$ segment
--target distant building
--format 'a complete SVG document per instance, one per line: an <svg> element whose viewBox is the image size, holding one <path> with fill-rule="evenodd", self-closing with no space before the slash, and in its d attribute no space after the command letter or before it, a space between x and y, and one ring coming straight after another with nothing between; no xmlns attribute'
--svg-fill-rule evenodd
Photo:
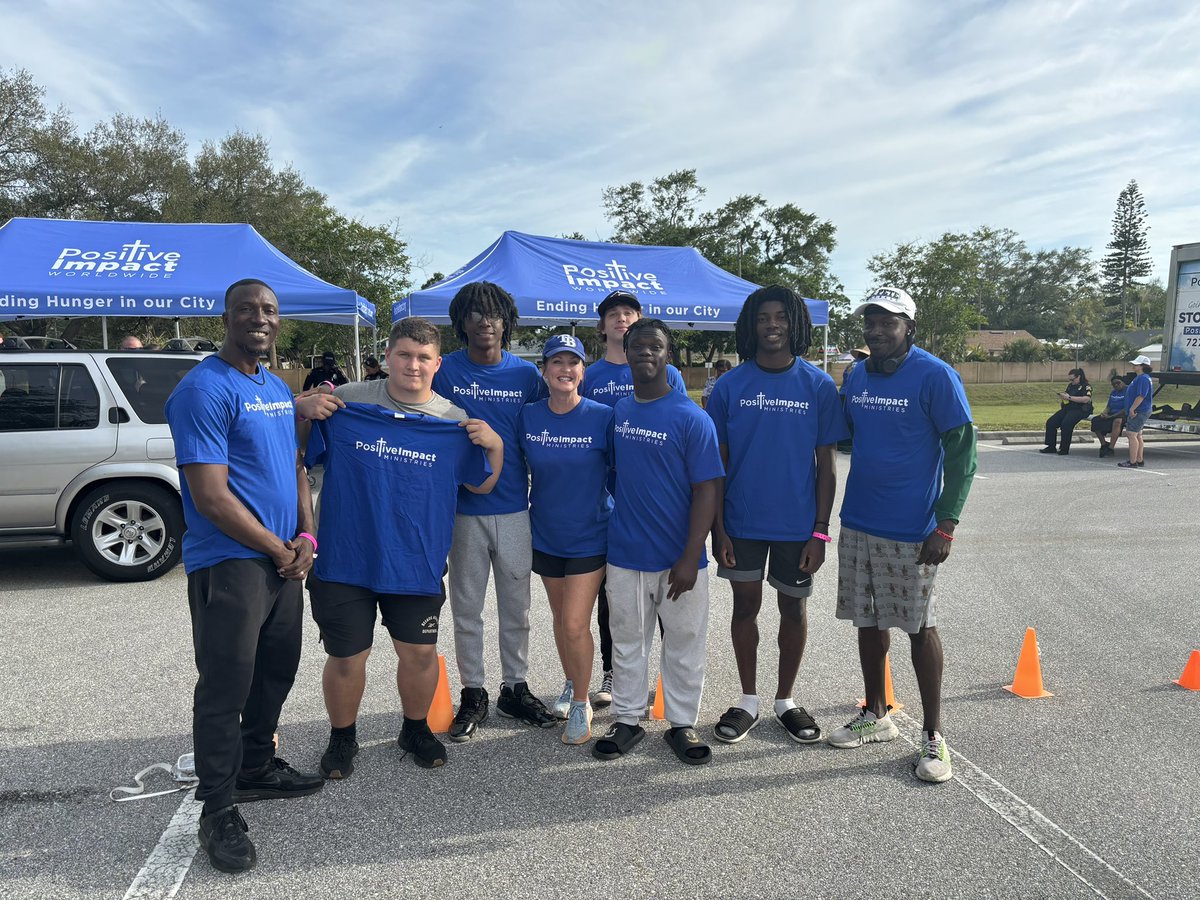
<svg viewBox="0 0 1200 900"><path fill-rule="evenodd" d="M977 347L984 351L990 358L999 358L1009 344L1018 340L1026 340L1036 344L1041 342L1026 330L979 330L968 335L965 342L968 349Z"/></svg>

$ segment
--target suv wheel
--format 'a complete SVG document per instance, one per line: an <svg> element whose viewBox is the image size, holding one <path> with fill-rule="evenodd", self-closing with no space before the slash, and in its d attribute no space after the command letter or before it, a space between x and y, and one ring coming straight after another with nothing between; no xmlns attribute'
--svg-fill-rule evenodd
<svg viewBox="0 0 1200 900"><path fill-rule="evenodd" d="M182 552L183 518L179 498L167 489L135 482L113 482L93 488L79 502L71 528L72 538L84 563L99 576L114 581L146 581L162 576L179 561Z"/></svg>

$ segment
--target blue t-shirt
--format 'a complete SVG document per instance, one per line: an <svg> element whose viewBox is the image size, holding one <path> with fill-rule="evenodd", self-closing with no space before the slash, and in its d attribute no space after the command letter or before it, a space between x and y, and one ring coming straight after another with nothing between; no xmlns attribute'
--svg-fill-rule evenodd
<svg viewBox="0 0 1200 900"><path fill-rule="evenodd" d="M673 391L651 402L639 402L634 396L621 399L615 408L614 439L615 463L622 487L616 496L608 534L608 562L622 568L655 573L671 568L682 554L687 542L693 485L721 477L723 470L713 421L689 398ZM707 557L702 550L699 563L701 570L707 566Z"/></svg>
<svg viewBox="0 0 1200 900"><path fill-rule="evenodd" d="M491 473L484 450L472 443L465 429L456 422L351 402L328 419L316 423L307 448L306 463L325 465L318 539L320 549L314 570L321 580L365 587L382 594L439 595L452 537L458 492L461 484L480 485Z"/></svg>
<svg viewBox="0 0 1200 900"><path fill-rule="evenodd" d="M953 368L918 347L913 347L897 371L891 375L871 373L865 363L856 367L845 386L845 413L853 433L853 448L841 514L842 525L874 536L905 542L922 542L935 529L934 506L942 491L942 434L971 422L971 412L960 378Z"/></svg>
<svg viewBox="0 0 1200 900"><path fill-rule="evenodd" d="M614 364L602 358L586 367L580 392L581 396L614 408L619 399L633 395L633 383L631 370L628 364ZM675 391L687 397L687 388L679 370L672 365L668 365L668 385Z"/></svg>
<svg viewBox="0 0 1200 900"><path fill-rule="evenodd" d="M806 541L811 537L816 513L815 448L834 444L848 437L841 399L831 376L800 358L785 372L769 374L752 361L743 362L716 381L706 409L715 424L719 443L727 448L728 462L724 501L724 527L729 536L757 540Z"/></svg>
<svg viewBox="0 0 1200 900"><path fill-rule="evenodd" d="M1121 415L1127 409L1126 400L1127 389L1112 390L1107 403L1106 412L1112 415Z"/></svg>
<svg viewBox="0 0 1200 900"><path fill-rule="evenodd" d="M582 399L572 411L562 415L551 412L547 399L528 405L521 412L520 439L531 476L530 511L533 549L559 557L576 558L605 555L607 548L607 530L613 502L605 484L612 464L613 409L593 401Z"/></svg>
<svg viewBox="0 0 1200 900"><path fill-rule="evenodd" d="M228 489L265 528L287 543L296 535L298 515L297 456L293 395L285 383L260 366L255 376L247 376L214 354L201 361L182 379L166 402L166 414L174 442L177 465L212 464L228 466ZM235 541L197 511L185 477L180 478L186 530L183 540L183 558L187 574L229 559L266 558L266 554Z"/></svg>
<svg viewBox="0 0 1200 900"><path fill-rule="evenodd" d="M1137 397L1143 398L1137 409L1137 415L1149 415L1152 408L1153 386L1149 375L1143 372L1137 375L1126 389L1125 408L1127 415Z"/></svg>
<svg viewBox="0 0 1200 900"><path fill-rule="evenodd" d="M504 446L504 464L494 491L485 495L472 494L464 489L459 492L458 512L465 515L499 515L519 512L528 509L528 479L525 462L518 437L518 418L522 406L548 395L548 390L536 366L504 350L500 362L494 365L479 365L472 362L465 348L445 356L432 384L433 390L464 410L468 416L486 421L502 439Z"/></svg>

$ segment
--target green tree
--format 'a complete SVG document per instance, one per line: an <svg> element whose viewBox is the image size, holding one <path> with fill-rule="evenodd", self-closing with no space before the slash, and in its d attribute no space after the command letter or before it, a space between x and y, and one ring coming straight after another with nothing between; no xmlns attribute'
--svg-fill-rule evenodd
<svg viewBox="0 0 1200 900"><path fill-rule="evenodd" d="M1134 327L1141 327L1141 306L1136 290L1139 280L1147 277L1151 271L1149 254L1147 217L1144 200L1136 180L1131 180L1119 194L1112 224L1112 236L1101 264L1103 292L1110 310L1110 317L1116 321L1118 328L1125 328L1129 320L1128 309L1132 301Z"/></svg>
<svg viewBox="0 0 1200 900"><path fill-rule="evenodd" d="M965 357L967 336L986 321L975 305L980 292L980 254L978 249L958 235L948 233L938 240L927 243L914 242L898 245L892 252L877 255L869 261L868 268L880 283L893 284L908 290L917 304L917 344L948 362L958 362Z"/></svg>
<svg viewBox="0 0 1200 900"><path fill-rule="evenodd" d="M1040 362L1046 360L1048 355L1044 346L1038 341L1025 338L1018 338L1008 343L1003 349L999 357L1002 362Z"/></svg>
<svg viewBox="0 0 1200 900"><path fill-rule="evenodd" d="M614 226L612 241L622 243L673 246L694 246L700 233L698 204L707 191L698 183L695 169L682 169L653 180L648 186L638 181L604 189L602 199L605 215Z"/></svg>

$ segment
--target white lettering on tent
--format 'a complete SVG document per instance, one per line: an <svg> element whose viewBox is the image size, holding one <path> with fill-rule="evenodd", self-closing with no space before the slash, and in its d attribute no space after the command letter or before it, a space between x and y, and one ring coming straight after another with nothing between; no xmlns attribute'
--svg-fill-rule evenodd
<svg viewBox="0 0 1200 900"><path fill-rule="evenodd" d="M636 272L614 259L598 267L561 264L566 282L575 290L593 290L606 293L616 289L634 291L640 294L665 294L666 290L660 282L657 275L651 272Z"/></svg>
<svg viewBox="0 0 1200 900"><path fill-rule="evenodd" d="M86 250L75 247L64 247L50 268L49 274L79 277L134 277L138 276L169 278L176 270L181 257L181 253L174 251L156 251L148 244L135 239L133 242L122 244L119 249L105 250Z"/></svg>
<svg viewBox="0 0 1200 900"><path fill-rule="evenodd" d="M2 294L0 297L0 311L19 310L38 311L40 304L40 296L21 296L14 294Z"/></svg>

